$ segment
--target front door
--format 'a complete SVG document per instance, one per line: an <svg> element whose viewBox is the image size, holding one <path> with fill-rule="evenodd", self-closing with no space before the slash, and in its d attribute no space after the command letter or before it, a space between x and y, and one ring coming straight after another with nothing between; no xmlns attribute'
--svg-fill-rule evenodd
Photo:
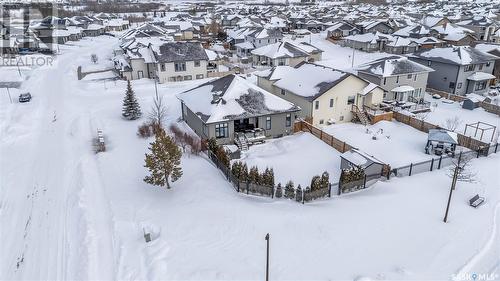
<svg viewBox="0 0 500 281"><path fill-rule="evenodd" d="M138 79L140 79L144 78L144 76L143 71L138 71Z"/></svg>

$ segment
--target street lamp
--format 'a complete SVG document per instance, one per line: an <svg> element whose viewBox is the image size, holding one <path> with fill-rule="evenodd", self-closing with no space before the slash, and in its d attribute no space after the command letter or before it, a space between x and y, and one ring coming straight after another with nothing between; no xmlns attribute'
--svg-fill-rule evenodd
<svg viewBox="0 0 500 281"><path fill-rule="evenodd" d="M267 235L266 234L265 239L267 244L267 248L266 265L266 281L269 281L269 243L270 237L268 232Z"/></svg>

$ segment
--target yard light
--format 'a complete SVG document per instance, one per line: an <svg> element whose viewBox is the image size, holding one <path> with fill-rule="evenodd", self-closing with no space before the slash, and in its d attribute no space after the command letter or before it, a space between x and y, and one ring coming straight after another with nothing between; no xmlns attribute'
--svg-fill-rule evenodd
<svg viewBox="0 0 500 281"><path fill-rule="evenodd" d="M266 236L265 237L265 239L267 244L267 248L266 265L266 281L269 281L269 244L270 236L268 232Z"/></svg>

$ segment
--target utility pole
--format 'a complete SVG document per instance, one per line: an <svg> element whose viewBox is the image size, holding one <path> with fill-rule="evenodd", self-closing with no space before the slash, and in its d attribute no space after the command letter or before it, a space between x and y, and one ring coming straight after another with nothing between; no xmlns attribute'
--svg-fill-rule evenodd
<svg viewBox="0 0 500 281"><path fill-rule="evenodd" d="M452 185L451 186L448 200L446 209L445 216L443 220L446 224L448 218L449 208L450 207L453 190L455 190L456 184L457 181L460 168L460 164L462 155L462 153L461 151L458 160L458 162L454 170L452 181Z"/></svg>
<svg viewBox="0 0 500 281"><path fill-rule="evenodd" d="M267 241L267 248L266 265L266 281L269 281L269 243L270 237L268 232L267 235L265 237L266 243Z"/></svg>

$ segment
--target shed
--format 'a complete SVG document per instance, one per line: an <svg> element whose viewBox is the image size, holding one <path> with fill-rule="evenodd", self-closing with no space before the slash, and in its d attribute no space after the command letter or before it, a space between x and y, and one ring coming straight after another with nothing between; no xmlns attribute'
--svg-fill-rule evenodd
<svg viewBox="0 0 500 281"><path fill-rule="evenodd" d="M463 100L462 104L462 108L470 110L472 110L480 106L480 101L478 99L471 97L472 98L467 98Z"/></svg>
<svg viewBox="0 0 500 281"><path fill-rule="evenodd" d="M428 139L427 144L425 150L428 155L432 152L437 155L440 155L444 153L449 154L449 153L454 154L456 147L458 143L458 137L457 133L453 132L443 129L430 129L428 135Z"/></svg>
<svg viewBox="0 0 500 281"><path fill-rule="evenodd" d="M369 177L378 178L382 173L384 163L373 156L367 154L355 148L353 148L345 152L340 155L341 159L341 170L350 169L354 167L363 169L364 173Z"/></svg>

